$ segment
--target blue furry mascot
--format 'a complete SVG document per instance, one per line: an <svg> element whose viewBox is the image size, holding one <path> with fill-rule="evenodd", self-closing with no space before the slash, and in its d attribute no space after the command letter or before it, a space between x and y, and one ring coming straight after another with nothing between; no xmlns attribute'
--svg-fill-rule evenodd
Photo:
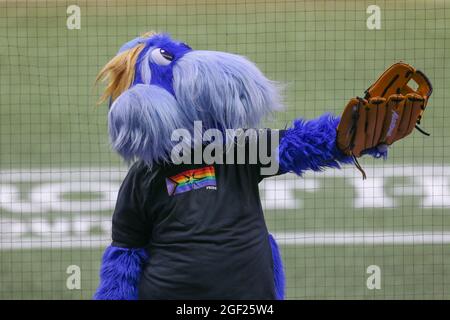
<svg viewBox="0 0 450 320"><path fill-rule="evenodd" d="M216 137L230 129L257 128L266 117L282 108L278 85L266 78L254 64L242 56L223 52L194 50L186 44L172 39L166 34L148 33L125 44L116 55L100 72L97 81L107 80L107 87L101 101L109 101L109 133L112 146L127 162L133 163L120 189L112 221L112 243L104 253L100 273L100 283L94 299L285 299L285 277L279 249L274 239L267 231L257 185L265 176L261 174L262 162L226 163L174 163L173 150L180 142L173 138L173 133L181 128L195 136L195 122L201 121L201 134L214 129ZM325 113L319 118L307 121L298 118L287 130L270 130L278 134L274 153L280 166L271 176L291 172L301 175L308 170L320 171L327 167L339 168L341 164L354 163L354 158L340 151L336 143L336 135L339 118ZM371 155L377 157L384 156L386 151L368 150ZM206 149L208 144L203 142L202 148Z"/></svg>

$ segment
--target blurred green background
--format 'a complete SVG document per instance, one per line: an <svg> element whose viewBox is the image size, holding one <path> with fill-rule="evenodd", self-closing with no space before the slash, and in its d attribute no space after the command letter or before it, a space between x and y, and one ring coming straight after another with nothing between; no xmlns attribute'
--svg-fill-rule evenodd
<svg viewBox="0 0 450 320"><path fill-rule="evenodd" d="M60 244L57 236L74 230L46 231L35 219L53 224L62 219L74 223L101 219L108 223L112 210L77 210L76 206L59 211L35 200L34 205L11 208L13 201L32 202L33 188L54 183L54 176L65 170L72 172L103 170L98 182L110 182L109 172L123 174L126 167L109 148L107 132L107 106L94 106L101 89L92 87L96 74L123 43L148 30L165 31L196 49L221 50L245 55L255 62L270 78L286 84L286 111L266 125L281 128L297 117L311 118L328 111L340 114L349 98L362 94L386 67L401 59L424 71L433 82L434 92L422 124L433 136L426 138L417 133L392 147L388 161L362 160L363 167L369 168L375 165L382 168L412 166L416 178L426 177L421 167L444 167L450 164L450 114L445 112L444 102L450 97L450 1L436 0L376 1L381 10L381 30L368 30L366 21L370 15L365 10L373 1L279 1L272 0L206 1L31 1L0 1L0 169L4 194L15 192L14 197L0 197L0 223L3 227L0 242L0 299L89 299L95 289L102 251L109 235L100 233L101 245L94 241L82 248L75 243ZM432 243L342 244L283 244L282 248L287 274L289 299L450 299L450 242L436 241ZM426 232L441 234L450 231L448 182L447 175L434 184L443 187L437 193L444 204L425 207L417 194L405 192L411 182L396 178L385 183L386 193L394 196L399 188L404 191L393 208L354 207L354 189L347 180L329 175L315 179L321 182L321 189L295 191L295 196L303 202L300 208L292 208L281 199L265 211L269 230L280 233L329 232ZM368 290L366 267L375 264L382 269L382 286L380 290ZM77 264L82 270L80 290L68 290L66 267ZM74 4L81 8L81 30L67 30L67 7ZM17 237L22 222L39 226L29 234L23 232ZM101 201L88 192L72 196L85 201ZM11 183L11 171L22 176ZM95 226L85 234L96 236ZM58 180L71 184L70 176ZM42 246L39 238L51 239Z"/></svg>

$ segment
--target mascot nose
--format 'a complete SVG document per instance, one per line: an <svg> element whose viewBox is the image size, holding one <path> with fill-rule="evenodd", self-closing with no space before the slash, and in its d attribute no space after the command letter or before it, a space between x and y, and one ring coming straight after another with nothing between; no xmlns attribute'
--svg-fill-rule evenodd
<svg viewBox="0 0 450 320"><path fill-rule="evenodd" d="M245 57L234 54L216 51L193 50L185 54L173 64L173 88L176 99L184 113L192 113L191 119L201 119L205 128L224 128L257 127L260 121L272 112L282 108L278 87L264 76L260 70L250 61Z"/></svg>

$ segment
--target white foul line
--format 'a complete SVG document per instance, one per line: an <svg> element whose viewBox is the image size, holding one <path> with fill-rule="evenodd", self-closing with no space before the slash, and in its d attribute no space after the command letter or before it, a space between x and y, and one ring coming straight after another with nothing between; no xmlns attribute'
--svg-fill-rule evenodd
<svg viewBox="0 0 450 320"><path fill-rule="evenodd" d="M301 246L312 245L403 245L447 244L450 243L450 232L425 232L421 231L413 232L403 232L389 231L387 232L311 232L303 233L296 232L288 233L275 233L274 237L280 245L297 245Z"/></svg>

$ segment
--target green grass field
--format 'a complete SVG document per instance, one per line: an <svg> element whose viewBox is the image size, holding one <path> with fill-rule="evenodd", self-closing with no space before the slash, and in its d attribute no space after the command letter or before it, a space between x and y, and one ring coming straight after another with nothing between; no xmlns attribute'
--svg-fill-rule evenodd
<svg viewBox="0 0 450 320"><path fill-rule="evenodd" d="M109 238L108 227L115 192L127 167L109 150L107 131L107 107L94 107L100 90L92 87L96 73L124 42L148 30L166 31L197 49L228 51L248 56L271 78L286 84L286 112L267 125L281 128L297 117L314 117L328 111L340 114L349 98L362 94L386 67L401 59L424 71L433 82L434 90L422 126L433 134L429 138L414 132L408 139L396 143L387 161L361 160L370 177L363 185L358 172L352 168L298 178L288 177L266 182L261 189L269 229L279 236L287 273L288 299L450 299L450 113L445 112L445 103L450 97L450 0L377 1L381 11L381 30L368 30L366 9L373 1L276 1L272 0L216 1L206 5L204 1L86 1L78 1L81 11L81 30L67 30L67 8L72 1L27 1L0 1L0 299L90 299L96 287L102 251ZM81 290L70 290L66 288L67 268L72 264L81 268ZM380 266L381 289L369 290L366 284L370 265Z"/></svg>

